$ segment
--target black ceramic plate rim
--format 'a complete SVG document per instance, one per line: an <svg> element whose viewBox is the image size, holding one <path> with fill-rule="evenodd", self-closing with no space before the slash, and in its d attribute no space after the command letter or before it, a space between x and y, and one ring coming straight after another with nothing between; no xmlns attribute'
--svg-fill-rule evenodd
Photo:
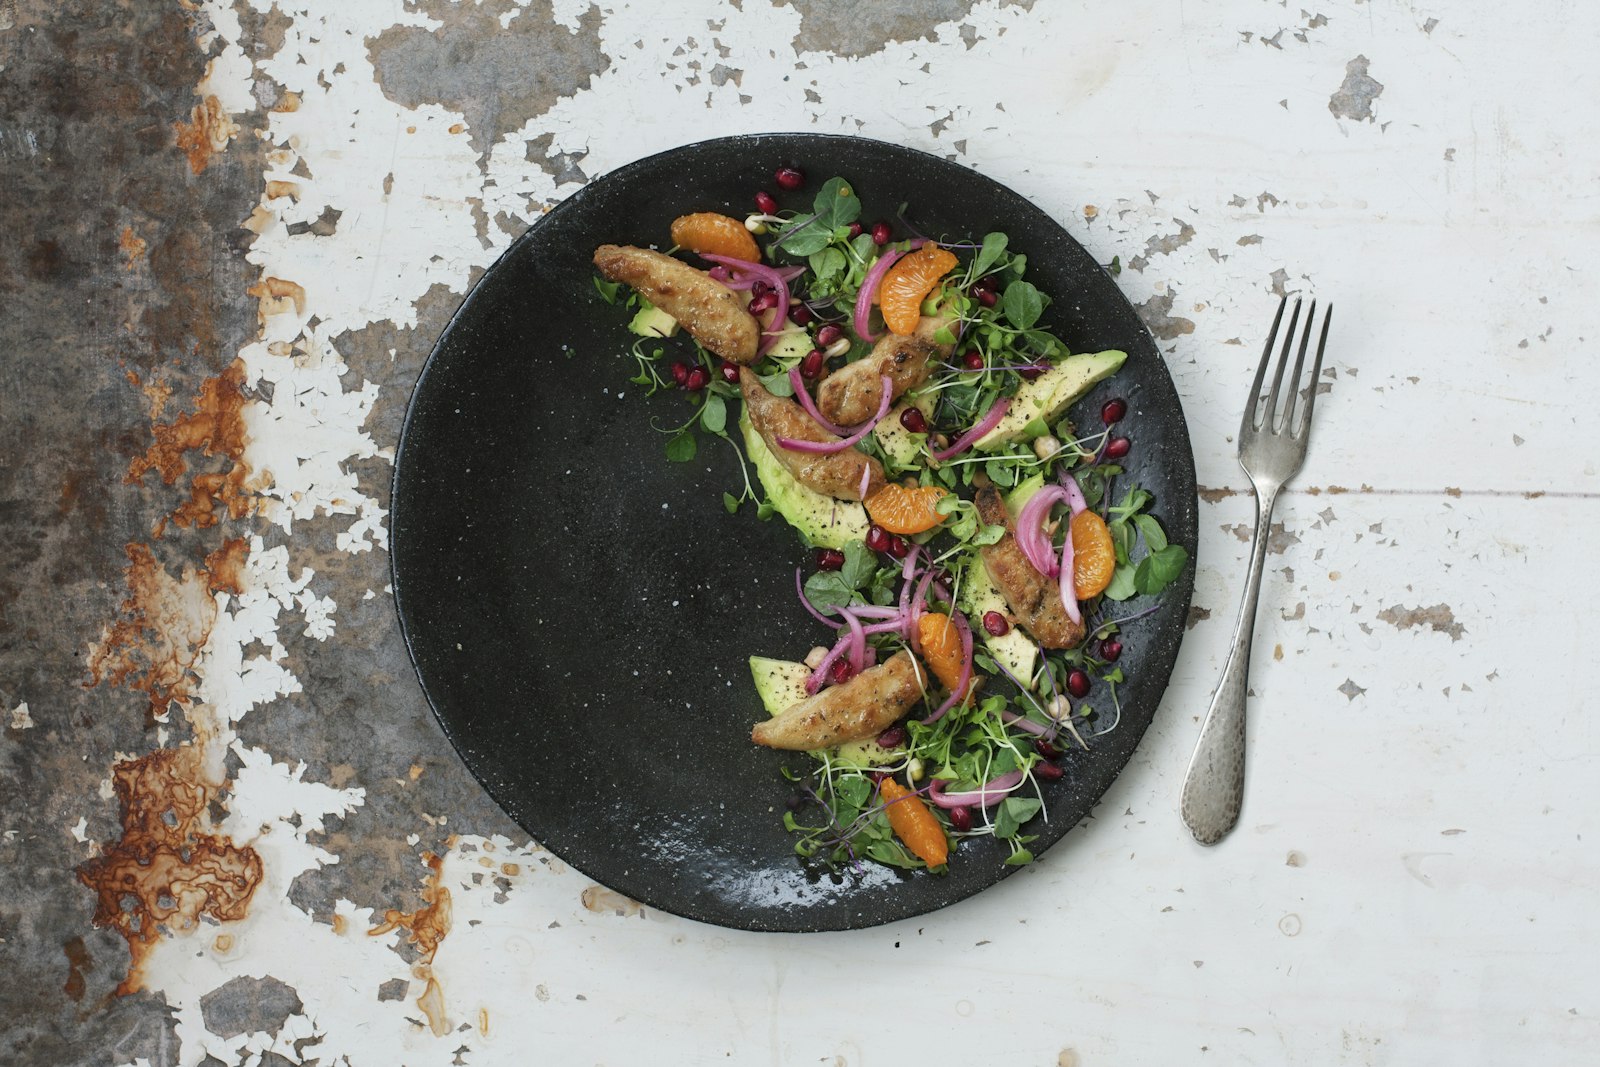
<svg viewBox="0 0 1600 1067"><path fill-rule="evenodd" d="M670 155L689 157L715 147L746 145L753 151L769 142L798 137L808 142L847 143L905 157L911 163L927 160L942 167L956 165L913 148L851 135L796 131L742 134L690 143L642 157L597 177L546 212L513 241L478 278L439 334L418 375L403 418L391 481L391 514L395 513L413 424L437 357L457 325L473 313L485 289L485 282L505 261L538 241L539 232L580 207L609 182L620 181ZM629 885L630 893L643 904L674 915L729 928L778 933L802 933L867 928L922 915L958 904L1008 878L1022 867L1003 866L994 872L993 880L957 898L900 908L879 909L885 913L838 925L732 922L706 913L688 903L655 896L650 890ZM405 609L405 586L394 545L390 545L390 569L394 603L402 637L424 696L437 723L473 777L502 810L511 813L511 805L466 754L423 671L414 634ZM1106 790L1119 779L1163 700L1183 637L1180 629L1166 669L1153 693L1149 719L1136 725L1139 736L1114 763L1107 763ZM1078 243L1054 218L1022 194L972 168L974 174L1003 196L1010 196L1073 244ZM1187 423L1174 386L1176 433L1186 445L1179 457L1184 484L1197 485ZM1179 595L1181 613L1186 613L1192 600L1196 545L1190 545L1190 560L1179 579L1167 588L1165 596ZM1119 285L1111 287L1159 360L1159 349ZM551 849L553 853L590 878L605 885L608 875ZM1071 826L1040 848L1038 855L1064 841ZM535 829L510 816L538 841ZM1164 363L1159 370L1171 380Z"/></svg>

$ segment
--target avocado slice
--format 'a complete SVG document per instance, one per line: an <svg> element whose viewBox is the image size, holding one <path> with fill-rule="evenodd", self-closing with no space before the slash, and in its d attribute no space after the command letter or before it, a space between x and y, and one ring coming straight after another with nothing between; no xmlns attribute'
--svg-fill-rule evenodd
<svg viewBox="0 0 1600 1067"><path fill-rule="evenodd" d="M765 441L750 423L747 411L742 410L739 423L748 454L769 500L783 517L813 546L840 549L851 540L863 540L867 535L869 524L865 508L858 502L836 499L816 492L797 481L772 454Z"/></svg>
<svg viewBox="0 0 1600 1067"><path fill-rule="evenodd" d="M1043 474L1035 473L1020 481L1005 497L1004 502L1014 525L1022 509L1033 496L1044 487Z"/></svg>
<svg viewBox="0 0 1600 1067"><path fill-rule="evenodd" d="M758 695L768 713L774 716L808 697L804 682L811 672L805 663L750 656L749 664ZM882 748L873 739L845 743L831 750L834 760L853 767L868 768L897 762L905 756L902 750Z"/></svg>
<svg viewBox="0 0 1600 1067"><path fill-rule="evenodd" d="M976 634L981 634L990 654L1019 680L1026 684L1031 681L1038 650L1033 641L1014 623L1005 635L999 637L989 634L983 626L983 616L990 611L998 611L1010 620L1010 612L1002 594L994 585L980 559L974 558L965 570L959 595L960 605L968 615Z"/></svg>
<svg viewBox="0 0 1600 1067"><path fill-rule="evenodd" d="M670 315L641 298L641 307L629 324L629 330L635 334L646 337L671 337L676 335L680 327L679 322Z"/></svg>
<svg viewBox="0 0 1600 1067"><path fill-rule="evenodd" d="M801 359L815 347L812 337L806 330L796 327L790 329L786 329L777 335L768 354L778 360Z"/></svg>
<svg viewBox="0 0 1600 1067"><path fill-rule="evenodd" d="M1103 352L1068 356L1034 381L1024 383L1015 396L1010 407L999 423L972 446L978 450L989 451L1022 438L1030 424L1037 420L1048 423L1059 417L1069 405L1083 395L1094 385L1115 373L1126 361L1126 353L1118 350L1108 350Z"/></svg>
<svg viewBox="0 0 1600 1067"><path fill-rule="evenodd" d="M915 465L920 448L927 434L914 434L905 428L900 418L908 408L914 407L921 411L925 418L931 418L936 398L932 393L912 399L905 399L894 405L880 422L874 428L873 432L886 457L899 468L906 468Z"/></svg>

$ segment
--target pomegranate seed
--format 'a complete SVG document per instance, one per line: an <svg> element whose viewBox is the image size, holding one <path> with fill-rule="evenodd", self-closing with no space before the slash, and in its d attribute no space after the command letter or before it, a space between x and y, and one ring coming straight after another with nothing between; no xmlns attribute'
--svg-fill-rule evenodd
<svg viewBox="0 0 1600 1067"><path fill-rule="evenodd" d="M975 295L980 304L985 307L992 308L998 303L998 295L994 290L976 290Z"/></svg>
<svg viewBox="0 0 1600 1067"><path fill-rule="evenodd" d="M1090 690L1090 679L1086 672L1080 669L1074 669L1069 673L1066 684L1068 691L1072 696L1080 699L1086 696Z"/></svg>
<svg viewBox="0 0 1600 1067"><path fill-rule="evenodd" d="M865 546L875 552L883 552L889 549L891 541L891 535L879 525L874 523L870 527L865 539Z"/></svg>
<svg viewBox="0 0 1600 1067"><path fill-rule="evenodd" d="M872 238L875 244L880 246L889 242L892 236L891 229L888 223L884 221L879 221L874 223L871 229Z"/></svg>
<svg viewBox="0 0 1600 1067"><path fill-rule="evenodd" d="M924 413L916 407L907 407L902 413L900 420L903 427L911 433L927 433L928 425Z"/></svg>
<svg viewBox="0 0 1600 1067"><path fill-rule="evenodd" d="M710 376L704 367L696 366L688 372L684 385L687 390L694 392L702 390L709 384Z"/></svg>
<svg viewBox="0 0 1600 1067"><path fill-rule="evenodd" d="M764 281L757 280L752 283L750 290L752 297L763 297L775 291L773 286Z"/></svg>
<svg viewBox="0 0 1600 1067"><path fill-rule="evenodd" d="M774 294L769 293L753 297L748 303L747 307L751 314L758 314L776 306L776 298Z"/></svg>
<svg viewBox="0 0 1600 1067"><path fill-rule="evenodd" d="M953 828L959 832L968 832L972 829L973 821L970 809L964 806L948 809L947 813Z"/></svg>
<svg viewBox="0 0 1600 1067"><path fill-rule="evenodd" d="M1061 767L1053 763L1045 762L1033 764L1032 773L1039 778L1052 781L1061 779L1065 772Z"/></svg>
<svg viewBox="0 0 1600 1067"><path fill-rule="evenodd" d="M899 535L895 535L891 537L888 547L889 554L898 559L903 559L909 554L910 546L906 539Z"/></svg>
<svg viewBox="0 0 1600 1067"><path fill-rule="evenodd" d="M986 366L986 362L984 358L980 353L975 351L966 353L962 360L964 365L968 370L979 371L984 370Z"/></svg>
<svg viewBox="0 0 1600 1067"><path fill-rule="evenodd" d="M1101 414L1103 422L1107 425L1115 424L1126 416L1128 408L1126 401L1121 398L1113 398L1103 405Z"/></svg>
<svg viewBox="0 0 1600 1067"><path fill-rule="evenodd" d="M680 362L674 362L671 366L670 371L672 378L677 385L682 386L686 384L690 371L687 364Z"/></svg>
<svg viewBox="0 0 1600 1067"><path fill-rule="evenodd" d="M1016 373L1025 380L1031 381L1036 379L1043 373L1045 368L1032 365L1024 365Z"/></svg>
<svg viewBox="0 0 1600 1067"><path fill-rule="evenodd" d="M906 738L906 731L904 727L896 725L890 728L878 736L876 742L880 747L892 748L903 744Z"/></svg>
<svg viewBox="0 0 1600 1067"><path fill-rule="evenodd" d="M719 371L724 380L730 384L738 384L740 381L740 369L738 365L728 361L723 361L719 366Z"/></svg>
<svg viewBox="0 0 1600 1067"><path fill-rule="evenodd" d="M844 336L842 329L835 324L829 323L822 326L818 331L816 337L816 342L819 347L824 349L829 347Z"/></svg>
<svg viewBox="0 0 1600 1067"><path fill-rule="evenodd" d="M974 291L983 291L996 292L998 289L998 283L995 276L991 274L983 276L975 281L972 287Z"/></svg>
<svg viewBox="0 0 1600 1067"><path fill-rule="evenodd" d="M813 316L811 311L804 303L795 303L789 308L788 317L791 322L798 326L804 327L812 321Z"/></svg>
<svg viewBox="0 0 1600 1067"><path fill-rule="evenodd" d="M845 562L845 557L842 551L830 548L820 548L815 550L814 556L815 564L818 570L827 571L839 570Z"/></svg>
<svg viewBox="0 0 1600 1067"><path fill-rule="evenodd" d="M1009 633L1011 627L1005 616L1000 611L988 611L983 617L982 621L985 630L992 636L1001 637Z"/></svg>
<svg viewBox="0 0 1600 1067"><path fill-rule="evenodd" d="M793 166L781 166L775 171L774 178L777 185L785 191L794 191L800 189L805 184L805 176L802 170Z"/></svg>
<svg viewBox="0 0 1600 1067"><path fill-rule="evenodd" d="M778 205L774 197L763 189L755 193L755 202L758 209L761 213L771 215L777 213Z"/></svg>
<svg viewBox="0 0 1600 1067"><path fill-rule="evenodd" d="M1123 650L1122 642L1114 637L1109 637L1101 642L1101 655L1105 660L1114 662L1119 658Z"/></svg>
<svg viewBox="0 0 1600 1067"><path fill-rule="evenodd" d="M829 677L834 684L842 684L850 680L855 674L855 670L847 658L841 657L832 664L829 671Z"/></svg>
<svg viewBox="0 0 1600 1067"><path fill-rule="evenodd" d="M1039 738L1034 740L1034 747L1039 754L1046 759L1052 760L1057 759L1062 755L1061 751L1048 741Z"/></svg>
<svg viewBox="0 0 1600 1067"><path fill-rule="evenodd" d="M814 349L802 359L799 368L802 377L808 379L814 379L818 377L822 370L825 357L823 352L819 349Z"/></svg>
<svg viewBox="0 0 1600 1067"><path fill-rule="evenodd" d="M1111 439L1106 446L1105 453L1107 458L1117 459L1127 456L1131 450L1131 441L1125 437L1117 437Z"/></svg>
<svg viewBox="0 0 1600 1067"><path fill-rule="evenodd" d="M880 770L868 771L867 777L873 782L875 786L880 786L886 780L892 778L891 772Z"/></svg>
<svg viewBox="0 0 1600 1067"><path fill-rule="evenodd" d="M849 226L848 231L849 235L849 239L853 240L864 232L864 226L859 222L852 222Z"/></svg>

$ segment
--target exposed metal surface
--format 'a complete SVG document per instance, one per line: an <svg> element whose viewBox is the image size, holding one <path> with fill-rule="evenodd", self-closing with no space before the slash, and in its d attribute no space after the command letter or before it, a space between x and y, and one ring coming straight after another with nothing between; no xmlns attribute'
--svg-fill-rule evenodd
<svg viewBox="0 0 1600 1067"><path fill-rule="evenodd" d="M1582 834L1597 797L1596 728L1583 710L1596 585L1567 532L1594 524L1600 444L1592 414L1594 174L1600 82L1578 51L1600 26L1579 9L1560 38L1477 1L1438 16L1354 1L1312 12L1276 5L888 3L863 16L819 2L594 6L580 1L91 4L0 1L0 938L0 1062L22 1064L638 1062L869 1062L938 1050L1030 1062L1398 1063L1493 1059L1575 1062L1600 1034L1592 898L1600 867ZM713 134L777 127L859 132L962 158L1039 200L1109 264L1146 315L1187 400L1208 518L1191 631L1163 715L1100 813L1032 871L929 921L807 941L735 935L660 916L569 873L486 802L429 719L395 630L383 547L389 452L420 359L477 273L550 201L639 154ZM1190 844L1174 812L1177 786L1237 595L1248 506L1229 440L1263 308L1312 281L1341 304L1339 361L1324 370L1326 427L1273 530L1257 645L1250 793L1240 830L1209 854ZM896 1014L861 1016L862 982L889 972L929 978ZM1538 633L1537 658L1500 635Z"/></svg>

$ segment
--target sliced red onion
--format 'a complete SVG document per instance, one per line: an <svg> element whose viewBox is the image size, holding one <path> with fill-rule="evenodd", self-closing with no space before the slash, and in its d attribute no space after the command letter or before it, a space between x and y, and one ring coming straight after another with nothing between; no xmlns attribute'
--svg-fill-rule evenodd
<svg viewBox="0 0 1600 1067"><path fill-rule="evenodd" d="M850 644L851 636L841 632L841 636L825 657L807 678L804 686L808 695L814 695L821 689L828 676L829 669L838 658L846 652Z"/></svg>
<svg viewBox="0 0 1600 1067"><path fill-rule="evenodd" d="M883 633L899 633L903 627L903 620L897 617L891 620L875 623L865 626L863 631L865 635L870 636Z"/></svg>
<svg viewBox="0 0 1600 1067"><path fill-rule="evenodd" d="M842 614L850 635L848 650L849 660L857 674L864 668L865 654L867 646L865 633L861 621L850 610L845 610Z"/></svg>
<svg viewBox="0 0 1600 1067"><path fill-rule="evenodd" d="M901 613L899 609L889 606L867 605L856 605L849 608L849 612L863 619L898 619Z"/></svg>
<svg viewBox="0 0 1600 1067"><path fill-rule="evenodd" d="M870 314L873 298L884 277L892 266L904 253L897 250L889 250L882 253L878 259L866 273L859 291L854 311L854 327L856 334L869 343L878 340L878 336L870 333Z"/></svg>
<svg viewBox="0 0 1600 1067"><path fill-rule="evenodd" d="M788 285L788 280L781 271L763 264L707 253L702 257L712 262L736 271L747 273L771 285L777 294L778 302L771 325L786 324L790 299ZM758 347L758 354L764 354L775 340L778 331L763 329L761 341Z"/></svg>
<svg viewBox="0 0 1600 1067"><path fill-rule="evenodd" d="M995 427L1005 415L1011 403L1011 398L1004 397L997 400L979 422L961 436L947 449L932 453L933 459L942 460L948 459L965 450Z"/></svg>
<svg viewBox="0 0 1600 1067"><path fill-rule="evenodd" d="M814 442L782 437L777 439L779 445L787 450L811 453L829 454L840 452L851 447L863 439L887 413L892 402L892 380L885 374L881 379L882 385L882 396L878 410L875 415L849 436L834 442Z"/></svg>
<svg viewBox="0 0 1600 1067"><path fill-rule="evenodd" d="M962 613L954 612L953 620L960 635L963 659L961 669L955 686L947 698L930 716L922 720L924 725L935 723L964 699L971 677L973 662L973 640L971 631Z"/></svg>
<svg viewBox="0 0 1600 1067"><path fill-rule="evenodd" d="M989 807L1000 802L1021 785L1025 778L1025 772L1018 770L991 779L976 791L954 794L944 792L947 787L943 779L935 779L929 788L928 797L934 804L947 809L966 806Z"/></svg>
<svg viewBox="0 0 1600 1067"><path fill-rule="evenodd" d="M1048 740L1054 738L1056 731L1052 728L1036 723L1017 712L1007 709L1000 712L1002 720L1007 724L1031 734Z"/></svg>
<svg viewBox="0 0 1600 1067"><path fill-rule="evenodd" d="M861 500L866 500L870 486L871 467L870 464L863 464L861 479L858 490L858 495Z"/></svg>
<svg viewBox="0 0 1600 1067"><path fill-rule="evenodd" d="M850 433L849 429L840 427L825 418L815 404L814 400L807 391L802 376L797 368L791 368L788 376L796 399L809 416L821 427L837 437L845 437Z"/></svg>
<svg viewBox="0 0 1600 1067"><path fill-rule="evenodd" d="M1074 577L1074 547L1069 527L1062 549L1060 559L1059 582L1060 595L1064 609L1071 620L1075 623L1082 623L1082 618L1075 592Z"/></svg>
<svg viewBox="0 0 1600 1067"><path fill-rule="evenodd" d="M1065 499L1069 505L1071 512L1074 516L1087 509L1087 504L1081 489L1075 479L1070 473L1063 472L1060 481L1066 495Z"/></svg>
<svg viewBox="0 0 1600 1067"><path fill-rule="evenodd" d="M907 619L907 640L920 655L922 650L918 625L924 608L926 592L933 581L934 569L930 566L924 573L919 581L911 598L910 609Z"/></svg>
<svg viewBox="0 0 1600 1067"><path fill-rule="evenodd" d="M1060 486L1048 486L1040 489L1024 504L1016 520L1015 538L1018 546L1033 567L1046 577L1055 577L1057 566L1052 546L1043 529L1049 511L1055 504L1070 499L1068 490Z"/></svg>

